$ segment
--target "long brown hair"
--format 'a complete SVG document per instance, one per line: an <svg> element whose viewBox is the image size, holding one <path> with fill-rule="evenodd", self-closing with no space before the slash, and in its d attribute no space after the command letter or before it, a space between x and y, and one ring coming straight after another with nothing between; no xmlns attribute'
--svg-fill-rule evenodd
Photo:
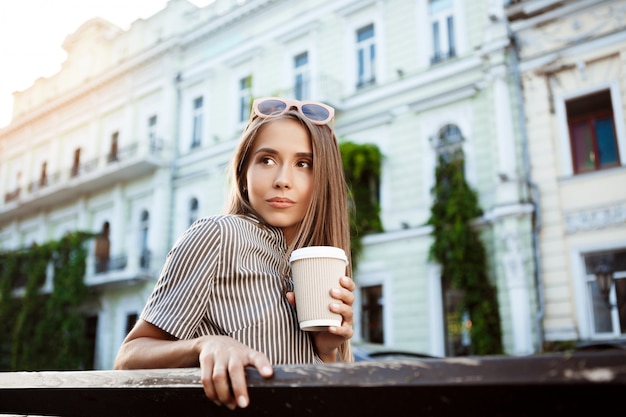
<svg viewBox="0 0 626 417"><path fill-rule="evenodd" d="M299 226L296 238L288 247L287 255L295 249L310 246L335 246L343 249L348 257L349 263L346 269L346 276L352 276L350 249L349 210L347 189L338 142L329 126L313 124L296 110L290 110L281 115L269 118L254 116L244 131L240 142L234 154L230 168L230 194L225 212L232 214L254 214L258 216L252 207L244 190L246 186L246 175L250 158L250 152L258 135L265 125L276 120L289 119L298 121L307 132L313 153L313 189L310 204ZM353 361L350 342L346 341L339 348L341 359L346 362Z"/></svg>

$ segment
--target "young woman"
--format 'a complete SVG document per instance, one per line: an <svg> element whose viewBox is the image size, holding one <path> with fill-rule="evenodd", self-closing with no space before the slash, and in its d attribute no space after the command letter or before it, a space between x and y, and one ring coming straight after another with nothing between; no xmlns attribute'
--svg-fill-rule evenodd
<svg viewBox="0 0 626 417"><path fill-rule="evenodd" d="M215 402L231 408L247 406L249 402L244 368L253 365L264 378L273 375L272 364L295 364L352 361L349 341L352 336L354 283L348 276L338 277L340 285L330 292L335 301L328 309L342 315L342 325L320 332L303 332L299 327L294 307L296 300L292 291L288 259L292 250L305 246L324 245L340 247L350 255L348 208L346 187L338 144L329 123L334 123L334 109L324 104L265 97L254 101L250 120L234 156L231 169L231 195L226 214L199 219L177 240L167 257L163 270L138 322L125 339L115 361L115 369L186 367L200 366L202 382L206 395Z"/></svg>

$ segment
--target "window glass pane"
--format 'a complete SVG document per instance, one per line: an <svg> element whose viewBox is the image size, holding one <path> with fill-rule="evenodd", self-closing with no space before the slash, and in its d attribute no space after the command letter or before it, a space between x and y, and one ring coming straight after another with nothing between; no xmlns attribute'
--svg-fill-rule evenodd
<svg viewBox="0 0 626 417"><path fill-rule="evenodd" d="M189 225L193 224L197 219L198 218L198 214L199 204L197 199L193 197L190 201L189 210Z"/></svg>
<svg viewBox="0 0 626 417"><path fill-rule="evenodd" d="M618 313L620 325L620 334L626 334L626 278L615 279L616 302L617 302Z"/></svg>
<svg viewBox="0 0 626 417"><path fill-rule="evenodd" d="M449 16L447 19L448 41L448 56L455 56L455 51L454 26L454 21L453 16Z"/></svg>
<svg viewBox="0 0 626 417"><path fill-rule="evenodd" d="M585 172L595 170L595 158L593 148L593 143L590 129L588 123L584 122L583 123L573 124L571 128L572 151L573 155L575 172Z"/></svg>
<svg viewBox="0 0 626 417"><path fill-rule="evenodd" d="M452 1L454 0L431 0L429 3L429 14L431 15L439 13L448 9L452 8Z"/></svg>
<svg viewBox="0 0 626 417"><path fill-rule="evenodd" d="M613 121L613 117L606 117L594 121L594 126L598 144L599 162L600 166L619 164Z"/></svg>
<svg viewBox="0 0 626 417"><path fill-rule="evenodd" d="M440 58L441 51L439 35L439 25L438 21L434 21L432 25L433 35L433 45L435 58Z"/></svg>
<svg viewBox="0 0 626 417"><path fill-rule="evenodd" d="M582 117L589 118L593 115L610 113L612 114L612 106L610 90L604 90L569 100L566 102L567 114L568 119L578 119Z"/></svg>
<svg viewBox="0 0 626 417"><path fill-rule="evenodd" d="M308 64L308 55L307 53L303 53L295 57L295 67L297 68L305 65Z"/></svg>
<svg viewBox="0 0 626 417"><path fill-rule="evenodd" d="M250 108L252 80L252 76L247 76L239 80L239 122L245 122L250 115Z"/></svg>
<svg viewBox="0 0 626 417"><path fill-rule="evenodd" d="M294 57L294 72L295 76L294 85L294 95L296 99L300 100L304 100L309 97L308 74L308 53L304 52Z"/></svg>
<svg viewBox="0 0 626 417"><path fill-rule="evenodd" d="M361 291L362 299L362 305L361 324L362 337L364 341L374 343L384 343L383 318L383 303L382 299L383 295L383 289L382 285L363 287Z"/></svg>
<svg viewBox="0 0 626 417"><path fill-rule="evenodd" d="M358 51L358 76L359 82L362 82L364 77L365 66L364 61L365 63L364 56L364 52L361 48Z"/></svg>
<svg viewBox="0 0 626 417"><path fill-rule="evenodd" d="M591 295L593 313L594 333L611 333L612 331L611 315L610 306L602 296L600 292L597 283L592 280L589 284Z"/></svg>
<svg viewBox="0 0 626 417"><path fill-rule="evenodd" d="M374 29L373 25L369 25L357 31L357 41L360 42L373 38L374 34Z"/></svg>
<svg viewBox="0 0 626 417"><path fill-rule="evenodd" d="M131 314L127 314L126 321L126 331L125 335L127 335L132 329L135 325L137 321L138 317L138 313L129 313Z"/></svg>
<svg viewBox="0 0 626 417"><path fill-rule="evenodd" d="M195 99L193 103L193 121L192 142L191 144L192 148L200 145L202 140L203 120L203 98L202 96Z"/></svg>
<svg viewBox="0 0 626 417"><path fill-rule="evenodd" d="M371 24L358 30L356 34L357 40L356 48L357 56L357 88L372 84L375 80L375 63L374 65L375 53L374 26L375 25Z"/></svg>

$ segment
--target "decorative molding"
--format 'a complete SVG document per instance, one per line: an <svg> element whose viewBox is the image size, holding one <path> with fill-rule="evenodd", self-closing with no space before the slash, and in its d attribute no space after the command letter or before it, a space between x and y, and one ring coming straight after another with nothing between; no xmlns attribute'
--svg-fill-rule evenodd
<svg viewBox="0 0 626 417"><path fill-rule="evenodd" d="M561 51L580 44L586 41L599 40L612 34L621 32L625 29L626 5L607 5L603 7L599 7L593 10L563 8L558 16L551 14L541 15L544 20L538 21L532 20L526 23L533 23L527 27L519 27L518 32L522 46L522 55L525 60L557 51Z"/></svg>
<svg viewBox="0 0 626 417"><path fill-rule="evenodd" d="M566 234L572 234L580 232L584 232L603 229L613 226L620 225L626 225L626 202L620 204L611 206L591 209L569 213L565 213L564 218Z"/></svg>

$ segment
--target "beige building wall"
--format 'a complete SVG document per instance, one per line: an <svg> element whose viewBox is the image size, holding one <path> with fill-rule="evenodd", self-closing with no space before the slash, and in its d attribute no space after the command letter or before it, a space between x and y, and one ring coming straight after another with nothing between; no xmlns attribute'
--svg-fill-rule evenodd
<svg viewBox="0 0 626 417"><path fill-rule="evenodd" d="M566 4L547 2L546 9L512 19L512 29L519 38L523 87L533 181L539 186L541 207L540 252L545 311L544 330L546 341L596 340L622 338L626 337L626 295L622 290L626 270L622 260L626 246L626 138L624 103L626 96L626 23L626 1L573 1ZM576 172L572 146L571 119L567 112L568 102L602 91L611 99L618 163L586 172ZM615 280L608 303L598 297L593 270L585 269L585 259L591 263L593 255L613 254L610 262ZM528 2L521 2L510 9L519 13Z"/></svg>

